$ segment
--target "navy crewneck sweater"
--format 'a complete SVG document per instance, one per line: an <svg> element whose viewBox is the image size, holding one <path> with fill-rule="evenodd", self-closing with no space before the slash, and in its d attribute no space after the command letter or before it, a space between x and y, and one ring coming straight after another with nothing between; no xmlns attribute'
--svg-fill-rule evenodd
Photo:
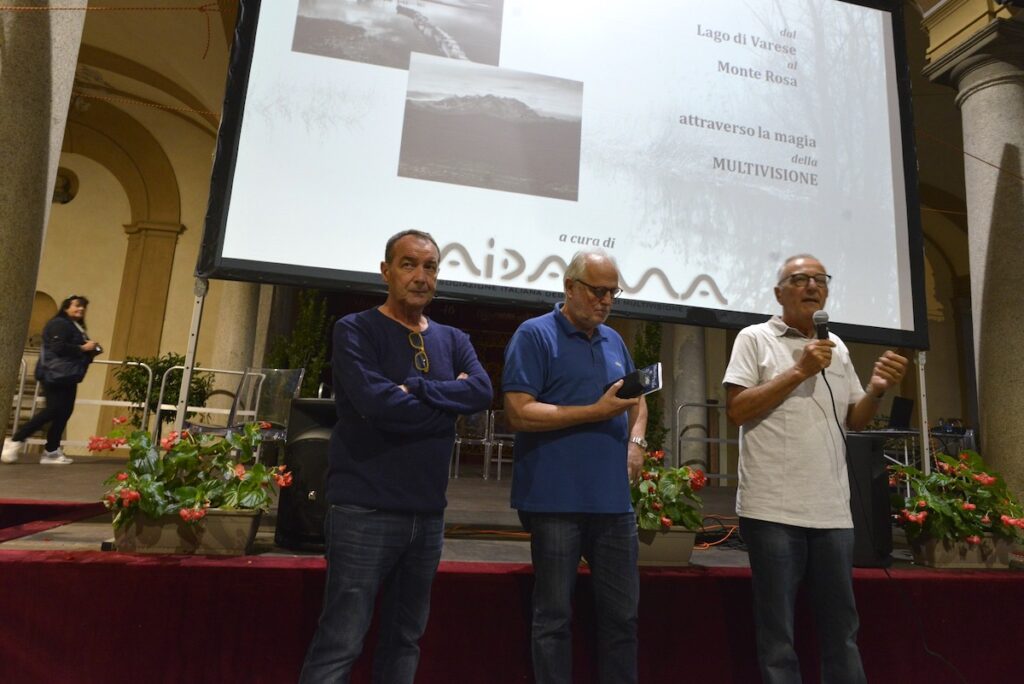
<svg viewBox="0 0 1024 684"><path fill-rule="evenodd" d="M417 371L413 361L415 351L408 340L409 329L374 309L342 317L334 326L332 363L337 421L330 441L327 492L329 504L354 504L382 510L425 513L443 511L457 415L486 410L490 405L493 390L465 332L431 321L422 336L429 361L429 373ZM463 372L470 376L462 381L455 378ZM404 385L410 390L406 393L398 385Z"/></svg>

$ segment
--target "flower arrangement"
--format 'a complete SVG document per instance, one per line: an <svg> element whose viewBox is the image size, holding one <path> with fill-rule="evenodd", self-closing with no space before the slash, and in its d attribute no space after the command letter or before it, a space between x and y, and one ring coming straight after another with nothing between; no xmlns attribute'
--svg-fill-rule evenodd
<svg viewBox="0 0 1024 684"><path fill-rule="evenodd" d="M647 530L667 529L675 525L680 525L694 531L702 525L701 511L702 501L696 493L706 485L707 478L703 471L685 466L674 468L664 466L664 451L658 450L647 453L640 476L631 486L632 501L637 517L639 528Z"/></svg>
<svg viewBox="0 0 1024 684"><path fill-rule="evenodd" d="M250 423L224 437L171 432L156 445L148 432L137 430L127 433L119 427L107 437L92 437L88 449L94 452L106 451L126 445L130 448L128 465L105 481L111 488L102 499L106 507L114 513L113 525L115 529L129 525L139 512L155 520L167 514L177 515L185 522L195 524L202 520L210 508L231 509L268 510L273 492L272 484L287 488L292 482L292 475L282 466L270 467L255 461L262 430L269 428L270 424ZM114 418L115 426L123 425L127 418Z"/></svg>
<svg viewBox="0 0 1024 684"><path fill-rule="evenodd" d="M910 495L906 497L895 493L892 498L893 510L898 510L897 521L904 529L911 542L919 537L964 542L971 545L981 544L983 535L990 534L1010 540L1024 540L1024 510L1014 498L1002 477L990 470L976 451L964 451L956 457L940 453L935 456L935 469L927 476L920 470L911 466L890 466L890 486L909 485Z"/></svg>

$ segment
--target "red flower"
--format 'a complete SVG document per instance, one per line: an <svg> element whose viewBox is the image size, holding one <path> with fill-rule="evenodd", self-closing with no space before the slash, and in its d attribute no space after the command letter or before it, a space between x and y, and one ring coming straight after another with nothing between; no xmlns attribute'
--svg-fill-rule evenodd
<svg viewBox="0 0 1024 684"><path fill-rule="evenodd" d="M160 442L161 446L164 450L170 450L179 440L179 433L175 431L171 431L166 437L162 438Z"/></svg>
<svg viewBox="0 0 1024 684"><path fill-rule="evenodd" d="M928 516L928 511L922 511L918 513L912 513L904 509L901 513L901 518L908 522L923 525Z"/></svg>
<svg viewBox="0 0 1024 684"><path fill-rule="evenodd" d="M185 522L192 522L205 517L206 513L205 509L185 508L179 509L179 515Z"/></svg>
<svg viewBox="0 0 1024 684"><path fill-rule="evenodd" d="M266 421L260 421L259 423L259 427L263 430L267 430L272 428L272 424L270 422Z"/></svg>
<svg viewBox="0 0 1024 684"><path fill-rule="evenodd" d="M141 496L139 492L131 489L125 488L120 491L120 496L123 506L130 506L131 504L140 500Z"/></svg>
<svg viewBox="0 0 1024 684"><path fill-rule="evenodd" d="M917 507L922 508L926 508L927 504L926 500L922 499L917 501Z"/></svg>
<svg viewBox="0 0 1024 684"><path fill-rule="evenodd" d="M283 488L291 485L293 481L293 477L291 473L287 473L280 474L274 473L273 477L278 486Z"/></svg>
<svg viewBox="0 0 1024 684"><path fill-rule="evenodd" d="M960 460L967 461L970 455L966 452L960 452L958 456Z"/></svg>
<svg viewBox="0 0 1024 684"><path fill-rule="evenodd" d="M988 525L992 522L991 521L988 514L985 514L981 519L982 524Z"/></svg>
<svg viewBox="0 0 1024 684"><path fill-rule="evenodd" d="M233 470L234 474L240 479L244 478L246 472L245 467L241 464L236 464Z"/></svg>
<svg viewBox="0 0 1024 684"><path fill-rule="evenodd" d="M650 458L656 461L663 461L665 453L663 450L656 450L649 454Z"/></svg>
<svg viewBox="0 0 1024 684"><path fill-rule="evenodd" d="M706 475L703 471L698 469L699 470L693 470L691 476L690 481L691 487L693 491L698 491L704 487L707 483L707 479Z"/></svg>
<svg viewBox="0 0 1024 684"><path fill-rule="evenodd" d="M129 477L128 473L125 472L121 472L117 474L116 478L118 481L122 481L122 482L128 479Z"/></svg>
<svg viewBox="0 0 1024 684"><path fill-rule="evenodd" d="M965 541L970 544L975 545L980 544L981 540L980 536L976 535L972 535L965 538Z"/></svg>
<svg viewBox="0 0 1024 684"><path fill-rule="evenodd" d="M654 511L658 511L662 510L663 506L663 504L659 502L655 501L656 502L652 502L651 507Z"/></svg>
<svg viewBox="0 0 1024 684"><path fill-rule="evenodd" d="M106 437L92 436L88 442L87 449L91 452L97 452L108 451L112 449L112 440Z"/></svg>
<svg viewBox="0 0 1024 684"><path fill-rule="evenodd" d="M990 486L996 482L996 478L985 473L981 473L972 475L972 478L984 486Z"/></svg>
<svg viewBox="0 0 1024 684"><path fill-rule="evenodd" d="M672 520L666 516L662 516L660 519L660 522L663 527L668 528L672 526Z"/></svg>
<svg viewBox="0 0 1024 684"><path fill-rule="evenodd" d="M972 503L966 501L962 503L961 508L968 511L976 509L976 505Z"/></svg>
<svg viewBox="0 0 1024 684"><path fill-rule="evenodd" d="M642 479L647 480L651 480L653 476L651 472L649 471L644 470L641 474Z"/></svg>
<svg viewBox="0 0 1024 684"><path fill-rule="evenodd" d="M116 426L126 423L128 420L128 418L124 416L117 416L112 419L112 424Z"/></svg>

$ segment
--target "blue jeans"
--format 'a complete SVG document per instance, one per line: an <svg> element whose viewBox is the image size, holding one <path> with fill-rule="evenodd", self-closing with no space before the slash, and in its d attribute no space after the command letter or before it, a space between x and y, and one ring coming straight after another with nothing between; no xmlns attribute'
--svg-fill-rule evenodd
<svg viewBox="0 0 1024 684"><path fill-rule="evenodd" d="M828 684L844 683L861 684L866 681L856 641L859 622L852 586L853 529L819 529L799 527L747 518L740 518L740 532L748 549L751 568L758 658L763 679L766 684L795 684L801 681L800 668L794 646L794 622L795 604L799 586L806 577L810 590L821 655L821 682Z"/></svg>
<svg viewBox="0 0 1024 684"><path fill-rule="evenodd" d="M373 664L373 682L413 683L419 659L419 640L427 624L431 586L441 557L444 527L443 514L417 514L381 511L352 505L331 505L325 522L327 577L322 613L303 665L300 681L319 684L323 682L348 682L352 666L361 653L364 639L372 619L378 590L383 586L380 613L378 642Z"/></svg>
<svg viewBox="0 0 1024 684"><path fill-rule="evenodd" d="M637 633L639 588L637 527L634 513L614 514L555 514L519 512L524 526L531 534L531 551L535 577L532 605L532 656L535 679L538 684L570 684L572 680L572 644L571 633L572 601L581 555L589 562L595 603L600 682L637 682Z"/></svg>

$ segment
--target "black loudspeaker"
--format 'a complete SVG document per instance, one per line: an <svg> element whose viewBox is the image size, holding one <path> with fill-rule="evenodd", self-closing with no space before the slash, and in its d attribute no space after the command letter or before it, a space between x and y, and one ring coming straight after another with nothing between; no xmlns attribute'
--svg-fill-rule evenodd
<svg viewBox="0 0 1024 684"><path fill-rule="evenodd" d="M292 486L280 490L275 542L278 546L294 550L315 551L324 549L323 525L327 509L325 486L328 463L328 444L336 417L334 402L329 399L296 399L292 403L289 419L287 440L285 448L284 464L293 476Z"/></svg>
<svg viewBox="0 0 1024 684"><path fill-rule="evenodd" d="M889 567L892 563L891 553L893 549L889 494L888 474L882 446L887 437L862 434L847 434L847 466L851 491L851 511L854 525L855 539L853 562L854 567Z"/></svg>

